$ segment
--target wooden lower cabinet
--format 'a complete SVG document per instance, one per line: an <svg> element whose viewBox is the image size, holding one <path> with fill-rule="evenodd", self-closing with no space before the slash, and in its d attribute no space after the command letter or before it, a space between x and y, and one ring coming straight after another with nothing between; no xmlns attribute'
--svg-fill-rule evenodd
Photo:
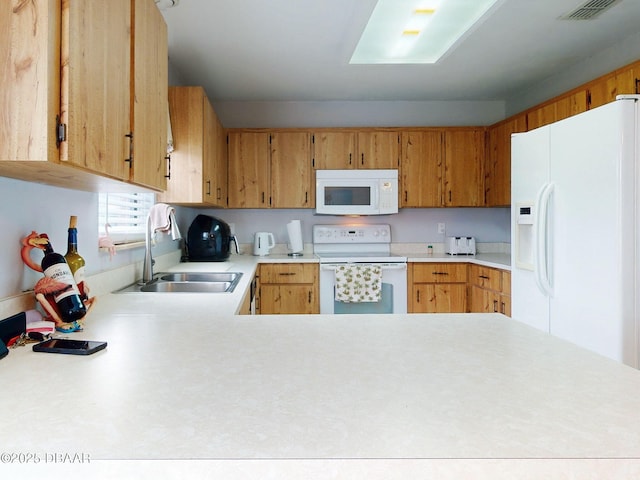
<svg viewBox="0 0 640 480"><path fill-rule="evenodd" d="M409 281L411 297L408 302L408 313L463 313L467 311L467 263L411 263L409 269Z"/></svg>
<svg viewBox="0 0 640 480"><path fill-rule="evenodd" d="M418 262L409 264L408 273L408 287L409 291L408 306L408 313L485 313L496 312L511 316L511 275L509 271L472 264L451 262L433 263L429 262L423 263Z"/></svg>
<svg viewBox="0 0 640 480"><path fill-rule="evenodd" d="M312 263L276 263L272 264L261 264L259 268L257 295L256 299L257 313L262 314L314 314L319 313L319 294L318 290L319 268L318 264Z"/></svg>
<svg viewBox="0 0 640 480"><path fill-rule="evenodd" d="M482 266L470 264L468 273L469 287L468 295L469 303L469 312L478 313L502 313L508 316L511 316L511 303L510 299L511 291L511 277L510 272L503 270Z"/></svg>

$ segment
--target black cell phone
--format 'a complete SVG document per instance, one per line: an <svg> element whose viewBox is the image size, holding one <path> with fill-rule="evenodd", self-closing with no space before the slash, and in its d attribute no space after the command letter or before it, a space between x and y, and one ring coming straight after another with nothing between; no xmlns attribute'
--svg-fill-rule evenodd
<svg viewBox="0 0 640 480"><path fill-rule="evenodd" d="M33 351L40 352L58 353L80 355L89 355L106 348L108 342L98 341L93 341L70 339L59 339L55 338L33 345Z"/></svg>

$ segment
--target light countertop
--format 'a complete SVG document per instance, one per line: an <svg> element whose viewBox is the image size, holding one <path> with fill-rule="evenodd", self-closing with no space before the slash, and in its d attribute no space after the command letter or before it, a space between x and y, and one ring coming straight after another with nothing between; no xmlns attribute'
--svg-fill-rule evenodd
<svg viewBox="0 0 640 480"><path fill-rule="evenodd" d="M0 365L2 426L4 451L40 455L40 464L19 464L17 455L0 464L0 473L18 474L22 478L87 478L125 478L136 470L138 478L331 478L455 478L524 478L558 478L566 474L599 478L630 478L640 472L640 372L550 336L498 314L335 315L234 316L235 299L219 300L220 294L111 294L101 297L87 319L85 329L71 337L108 341L107 349L88 357L34 353L27 347L13 349ZM256 258L238 256L223 264L180 264L174 269L223 269L250 273ZM46 454L56 453L90 456L90 465L68 465L47 460Z"/></svg>

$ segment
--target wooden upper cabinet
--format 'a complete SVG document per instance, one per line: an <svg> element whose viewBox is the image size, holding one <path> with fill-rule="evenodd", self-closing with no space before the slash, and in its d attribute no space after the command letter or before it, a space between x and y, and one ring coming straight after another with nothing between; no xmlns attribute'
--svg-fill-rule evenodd
<svg viewBox="0 0 640 480"><path fill-rule="evenodd" d="M356 168L356 148L357 136L356 132L350 131L318 131L312 133L313 157L313 167L316 169L349 169Z"/></svg>
<svg viewBox="0 0 640 480"><path fill-rule="evenodd" d="M68 18L68 31L63 30L61 46L62 50L62 98L61 113L62 123L67 125L67 141L62 143L61 160L82 168L122 180L129 180L129 153L131 141L128 136L132 131L130 120L131 36L131 3L122 1L106 2L92 0L79 2L63 2L63 19Z"/></svg>
<svg viewBox="0 0 640 480"><path fill-rule="evenodd" d="M511 118L491 127L487 134L487 151L484 170L485 182L485 206L509 206L511 202L511 134L519 132L525 132L527 128L525 114Z"/></svg>
<svg viewBox="0 0 640 480"><path fill-rule="evenodd" d="M265 132L237 131L228 131L228 207L233 208L268 208L270 204L270 154L269 133Z"/></svg>
<svg viewBox="0 0 640 480"><path fill-rule="evenodd" d="M272 132L270 141L271 145L271 207L276 208L309 208L315 203L311 192L312 176L310 146L310 134L306 132L281 132Z"/></svg>
<svg viewBox="0 0 640 480"><path fill-rule="evenodd" d="M357 168L366 169L396 169L399 167L400 135L398 131L375 131L359 131L357 137L358 145Z"/></svg>
<svg viewBox="0 0 640 480"><path fill-rule="evenodd" d="M133 35L134 49L134 86L131 98L133 114L133 163L131 167L131 181L136 184L164 190L166 186L167 161L168 75L168 55L167 28L161 13L154 3L147 0L135 0L135 10Z"/></svg>
<svg viewBox="0 0 640 480"><path fill-rule="evenodd" d="M399 165L400 143L400 131L393 131L372 129L364 131L357 131L346 129L331 131L315 131L312 138L313 148L313 168L318 169L397 169Z"/></svg>
<svg viewBox="0 0 640 480"><path fill-rule="evenodd" d="M485 151L485 128L453 128L445 130L444 137L445 151L444 182L443 186L444 192L443 202L445 206L483 206L484 200L483 167Z"/></svg>
<svg viewBox="0 0 640 480"><path fill-rule="evenodd" d="M166 148L166 26L153 0L120 0L105 2L100 0L70 1L43 0L36 2L1 2L0 14L3 91L0 107L9 120L0 126L0 174L24 180L83 190L98 191L140 190L136 185L158 190L163 187L163 155L150 162L144 156L153 149ZM157 133L143 117L164 111L163 128ZM133 171L136 123L141 130L139 168ZM136 66L140 65L140 77L133 78ZM140 45L134 43L137 30ZM141 94L137 99L133 87Z"/></svg>
<svg viewBox="0 0 640 480"><path fill-rule="evenodd" d="M403 131L401 138L401 160L400 203L402 207L442 207L442 172L444 155L442 131L435 130L433 131Z"/></svg>
<svg viewBox="0 0 640 480"><path fill-rule="evenodd" d="M170 113L175 150L171 153L166 191L158 195L158 201L186 205L199 205L226 206L227 165L226 152L226 138L218 119L202 87L169 87L169 99Z"/></svg>
<svg viewBox="0 0 640 480"><path fill-rule="evenodd" d="M527 113L527 124L528 130L534 129L586 111L587 109L587 90L583 89L555 99Z"/></svg>
<svg viewBox="0 0 640 480"><path fill-rule="evenodd" d="M24 3L21 8L15 8L18 3L14 1L0 1L0 75L2 90L0 103L3 119L0 123L0 174L20 177L19 164L9 162L38 161L58 163L59 151L56 145L56 117L60 111L60 57L59 40L61 33L61 1L50 0Z"/></svg>
<svg viewBox="0 0 640 480"><path fill-rule="evenodd" d="M311 164L311 132L304 130L291 129L273 130L244 130L238 129L228 131L228 207L233 208L313 208L315 201L313 187L313 170Z"/></svg>
<svg viewBox="0 0 640 480"><path fill-rule="evenodd" d="M636 65L624 69L590 83L587 87L589 92L588 103L589 109L595 108L615 100L617 95L624 94L638 94L638 73L640 66Z"/></svg>
<svg viewBox="0 0 640 480"><path fill-rule="evenodd" d="M208 191L209 195L214 196L214 202L218 205L227 205L228 197L228 175L227 136L226 131L220 120L215 114L211 108L212 121L215 120L214 136L215 148L215 153L211 167L211 187Z"/></svg>

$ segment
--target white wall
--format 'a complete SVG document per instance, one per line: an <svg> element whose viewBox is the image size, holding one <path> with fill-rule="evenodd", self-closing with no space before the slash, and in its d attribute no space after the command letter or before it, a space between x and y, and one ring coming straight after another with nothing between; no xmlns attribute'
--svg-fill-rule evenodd
<svg viewBox="0 0 640 480"><path fill-rule="evenodd" d="M240 243L252 243L255 231L268 231L274 233L276 243L286 244L288 240L286 224L293 219L301 219L304 243L310 243L312 226L318 224L389 223L392 227L392 241L400 243L442 243L445 235L437 234L437 223L445 223L447 236L475 236L479 242L510 242L510 208L433 208L431 209L401 209L397 215L374 216L354 218L325 215L314 215L312 210L302 209L285 209L271 210L249 209L185 209L180 215L191 220L198 214L210 215L229 223L235 224L235 232Z"/></svg>
<svg viewBox="0 0 640 480"><path fill-rule="evenodd" d="M247 128L330 127L457 126L467 126L490 125L505 118L505 101L422 101L418 102L398 101L348 101L302 102L298 101L280 102L227 102L214 102L214 108L224 126L228 128L242 127Z"/></svg>
<svg viewBox="0 0 640 480"><path fill-rule="evenodd" d="M17 294L32 287L42 277L41 273L33 271L22 262L20 254L22 238L34 231L48 234L54 248L57 252L65 254L67 246L67 232L70 215L78 216L78 250L85 260L87 274L91 275L142 260L144 251L140 248L118 252L112 260L108 254L98 250L98 194L54 187L0 177L0 204L2 208L0 216L0 244L3 250L0 259L0 299ZM158 246L154 248L154 253L161 254L179 247L176 243L164 240L164 235L158 237ZM42 260L42 251L33 249L31 257L37 264Z"/></svg>

